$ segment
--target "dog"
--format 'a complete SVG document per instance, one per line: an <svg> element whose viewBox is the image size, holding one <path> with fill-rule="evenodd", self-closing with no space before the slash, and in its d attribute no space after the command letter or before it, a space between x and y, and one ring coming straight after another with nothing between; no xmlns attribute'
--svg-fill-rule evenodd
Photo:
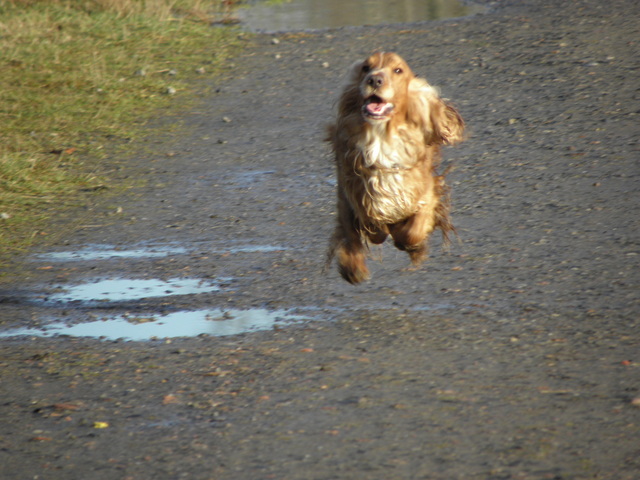
<svg viewBox="0 0 640 480"><path fill-rule="evenodd" d="M337 172L337 225L329 248L327 266L336 256L340 275L353 285L369 279L366 257L369 244L382 244L390 235L397 248L407 252L414 265L420 264L427 256L427 241L434 229L439 228L446 243L450 232L455 232L449 217L449 188L445 182L446 172L440 176L436 171L440 161L440 146L456 144L464 139L464 122L457 110L439 96L438 91L425 80L416 76L402 57L392 52L377 52L351 67L348 82L339 99L335 123L329 126L326 140L331 143Z"/></svg>

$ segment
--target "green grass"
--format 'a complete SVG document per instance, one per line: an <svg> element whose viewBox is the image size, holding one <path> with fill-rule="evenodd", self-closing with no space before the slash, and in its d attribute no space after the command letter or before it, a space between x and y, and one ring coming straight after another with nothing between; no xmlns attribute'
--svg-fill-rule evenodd
<svg viewBox="0 0 640 480"><path fill-rule="evenodd" d="M209 12L221 5L221 0L20 0L0 1L0 203L0 257L26 249L50 217L66 205L77 203L80 191L94 188L106 179L95 176L94 172L108 170L97 165L104 160L104 147L143 135L145 122L161 109L184 103L193 93L190 82L197 76L214 74L237 45L237 31L226 28L211 28L210 23L215 19ZM167 93L170 86L176 94Z"/></svg>

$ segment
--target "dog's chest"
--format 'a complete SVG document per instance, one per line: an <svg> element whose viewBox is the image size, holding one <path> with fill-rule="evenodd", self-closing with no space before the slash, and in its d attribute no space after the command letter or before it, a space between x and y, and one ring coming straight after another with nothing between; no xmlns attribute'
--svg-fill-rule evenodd
<svg viewBox="0 0 640 480"><path fill-rule="evenodd" d="M385 223L394 223L414 213L417 209L417 202L420 195L416 183L411 181L412 175L411 171L416 165L416 152L409 145L401 143L394 145L377 138L370 138L366 145L360 145L361 160L361 168L356 181L362 185L352 193L359 197L352 200L363 208L365 216L376 222Z"/></svg>
<svg viewBox="0 0 640 480"><path fill-rule="evenodd" d="M401 144L399 149L397 145L374 136L366 140L360 147L363 156L362 158L363 166L370 169L389 170L398 170L410 167L413 159L408 159L406 149Z"/></svg>

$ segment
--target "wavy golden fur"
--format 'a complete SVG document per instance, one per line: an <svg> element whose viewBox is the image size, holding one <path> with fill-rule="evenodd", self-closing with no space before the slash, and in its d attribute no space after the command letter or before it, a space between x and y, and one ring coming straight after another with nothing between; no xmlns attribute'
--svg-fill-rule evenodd
<svg viewBox="0 0 640 480"><path fill-rule="evenodd" d="M328 263L336 256L340 272L344 279L354 284L367 280L369 275L365 260L367 242L381 244L390 234L396 247L407 252L414 264L420 263L427 255L426 241L435 228L440 228L445 238L453 229L449 217L448 189L444 176L435 172L440 160L440 145L458 143L463 139L464 123L458 112L441 98L436 90L423 79L416 77L404 60L395 53L378 52L352 66L348 83L339 100L336 122L329 127L328 141L332 144L336 162L338 185L338 222L329 250Z"/></svg>

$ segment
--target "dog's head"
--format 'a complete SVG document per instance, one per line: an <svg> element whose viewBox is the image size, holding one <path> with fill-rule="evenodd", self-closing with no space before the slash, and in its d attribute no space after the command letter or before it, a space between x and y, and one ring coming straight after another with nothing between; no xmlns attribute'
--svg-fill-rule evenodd
<svg viewBox="0 0 640 480"><path fill-rule="evenodd" d="M376 52L365 60L354 65L353 70L353 80L357 83L362 100L361 112L366 121L372 123L387 122L395 115L406 112L409 84L415 76L405 60L395 53L386 52Z"/></svg>
<svg viewBox="0 0 640 480"><path fill-rule="evenodd" d="M338 118L343 128L348 125L350 134L364 126L374 126L376 130L392 131L401 126L411 126L421 133L426 144L453 144L463 140L464 122L455 108L440 97L437 89L433 87L424 79L416 76L403 58L392 52L376 52L363 61L356 62L351 68L349 81L344 90L339 105Z"/></svg>

